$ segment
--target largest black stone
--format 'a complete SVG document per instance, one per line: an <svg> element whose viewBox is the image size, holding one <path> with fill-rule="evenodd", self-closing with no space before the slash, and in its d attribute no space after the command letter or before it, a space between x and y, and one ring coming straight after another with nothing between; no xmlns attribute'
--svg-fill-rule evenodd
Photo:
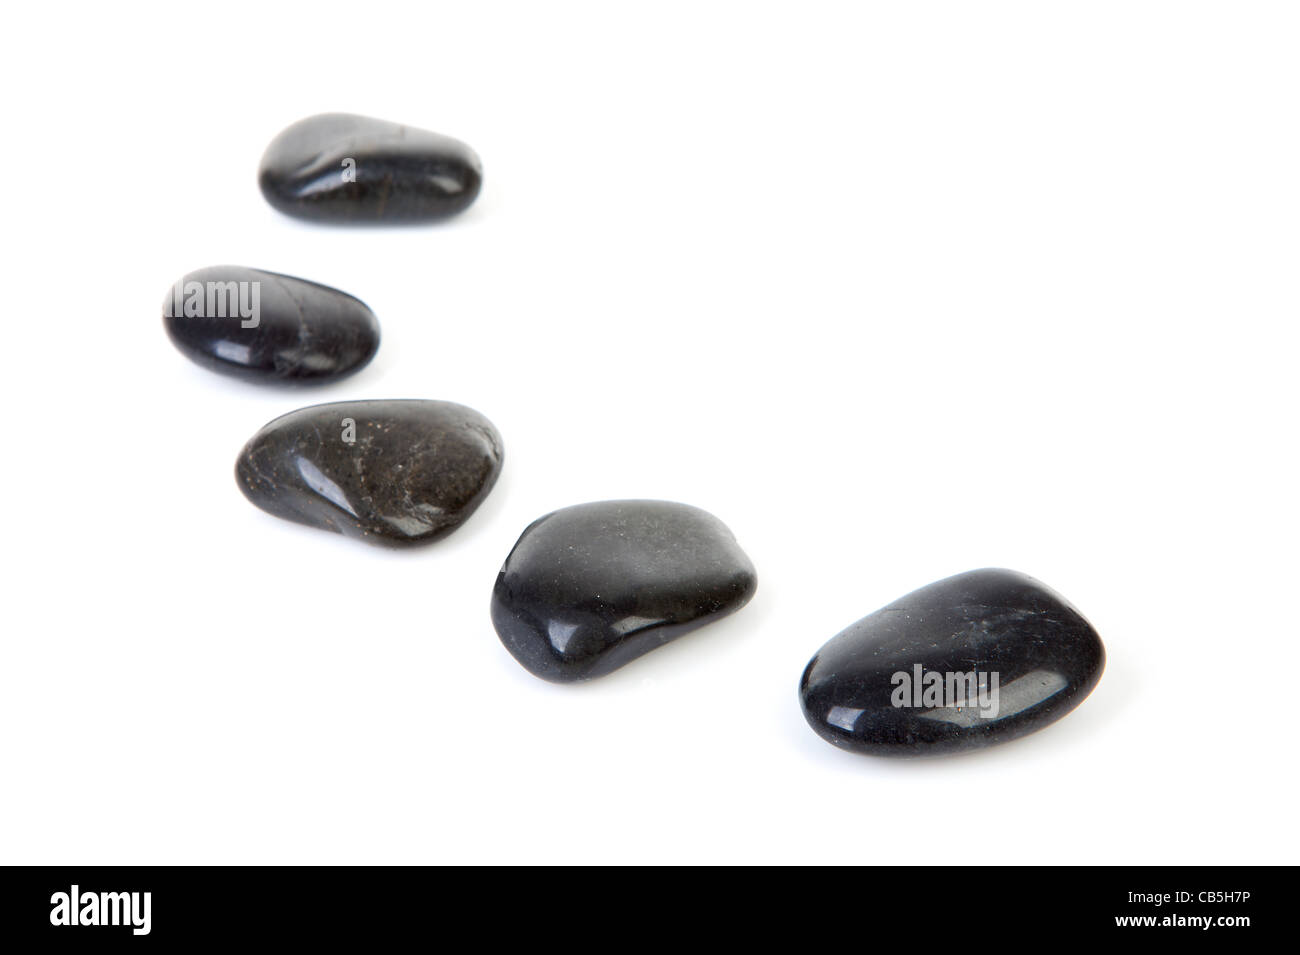
<svg viewBox="0 0 1300 955"><path fill-rule="evenodd" d="M573 682L601 676L666 643L744 606L756 589L755 569L727 527L717 518L699 508L663 501L601 501L566 508L541 517L523 532L498 575L491 602L491 616L501 641L514 657L534 675L556 682Z"/></svg>
<svg viewBox="0 0 1300 955"><path fill-rule="evenodd" d="M435 541L459 527L479 505L496 482L502 463L501 438L490 421L474 410L451 402L424 400L363 400L317 405L289 413L267 424L246 445L236 463L236 476L242 492L258 507L281 518L336 532L374 544L398 546Z"/></svg>
<svg viewBox="0 0 1300 955"><path fill-rule="evenodd" d="M463 211L475 200L481 187L482 171L479 159L468 146L450 137L384 120L350 114L334 113L315 115L291 125L273 139L261 160L259 186L268 202L283 213L303 219L335 223L408 223L441 219Z"/></svg>
<svg viewBox="0 0 1300 955"><path fill-rule="evenodd" d="M919 589L850 626L822 647L808 664L799 687L805 718L820 736L839 747L856 752L884 756L936 755L974 749L1012 740L1046 726L1074 709L1097 686L1106 658L1100 637L1084 617L1059 595L1029 576L1009 570L987 569L960 574ZM985 694L989 705L963 705L957 699L918 700L911 690L915 684L930 682L929 674L982 674L990 690L996 673L997 695Z"/></svg>

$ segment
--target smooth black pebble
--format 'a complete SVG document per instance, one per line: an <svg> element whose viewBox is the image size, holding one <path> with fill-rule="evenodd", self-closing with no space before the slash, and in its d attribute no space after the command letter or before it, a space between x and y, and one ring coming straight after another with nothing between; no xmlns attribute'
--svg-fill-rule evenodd
<svg viewBox="0 0 1300 955"><path fill-rule="evenodd" d="M555 511L535 521L524 531L499 572L491 602L492 621L505 647L530 673L553 682L575 682L601 676L664 644L742 607L754 594L757 582L754 567L726 526L712 515L695 507L663 501L628 500L582 504Z"/></svg>
<svg viewBox="0 0 1300 955"><path fill-rule="evenodd" d="M338 380L359 370L372 359L379 346L380 330L376 316L363 302L337 289L291 276L239 266L216 266L189 273L173 285L163 305L164 328L180 352L205 368L253 382L313 384Z"/></svg>
<svg viewBox="0 0 1300 955"><path fill-rule="evenodd" d="M451 402L424 400L365 400L323 404L298 410L269 422L245 446L236 463L236 476L242 492L258 507L281 518L336 532L375 544L399 547L441 539L461 525L486 497L500 474L503 454L500 436L490 421L474 410Z"/></svg>
<svg viewBox="0 0 1300 955"><path fill-rule="evenodd" d="M1003 743L1043 728L1073 710L1098 685L1106 659L1101 638L1083 616L1063 598L1031 577L1010 570L986 569L961 574L921 588L850 626L822 647L808 665L801 680L800 697L806 720L821 737L846 750L880 756L917 756L953 753Z"/></svg>
<svg viewBox="0 0 1300 955"><path fill-rule="evenodd" d="M449 137L387 121L351 114L332 113L313 116L289 126L272 140L260 162L259 185L267 201L279 211L301 219L334 223L420 222L441 219L461 212L474 202L482 185L481 161L467 145Z"/></svg>

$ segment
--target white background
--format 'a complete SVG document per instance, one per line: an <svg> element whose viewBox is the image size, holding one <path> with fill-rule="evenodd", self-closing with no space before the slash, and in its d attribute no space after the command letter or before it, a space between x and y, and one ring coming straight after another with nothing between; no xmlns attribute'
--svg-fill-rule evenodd
<svg viewBox="0 0 1300 955"><path fill-rule="evenodd" d="M37 7L8 12L0 52L4 97L4 616L0 685L0 860L17 863L476 862L952 862L1151 863L1296 862L1297 255L1300 251L1300 12L1289 4L1109 3L489 5L348 3ZM803 723L795 687L808 657L843 627L917 586L984 565L1027 571L1075 602L1103 635L1110 659L1102 683L1076 712L1035 736L979 755L918 762L873 760L832 749ZM616 497L670 498L707 508L729 524L760 570L759 594L746 609L586 687L551 686L528 675L498 644L486 608L497 569L526 523L557 506ZM308 403L374 397L455 399L488 414L504 436L507 466L496 490L461 531L425 549L393 553L268 517L244 500L231 474L241 444L269 419ZM300 224L270 210L255 186L261 150L289 122L332 109L370 114L461 137L484 159L485 191L467 215L434 228L349 230ZM187 271L224 262L284 271L356 293L378 313L385 339L375 363L349 381L310 391L267 390L202 371L172 348L160 322L168 286Z"/></svg>

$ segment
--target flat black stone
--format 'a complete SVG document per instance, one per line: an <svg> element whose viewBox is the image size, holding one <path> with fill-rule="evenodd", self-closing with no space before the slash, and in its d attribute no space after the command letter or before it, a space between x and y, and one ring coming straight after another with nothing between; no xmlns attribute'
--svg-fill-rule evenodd
<svg viewBox="0 0 1300 955"><path fill-rule="evenodd" d="M294 411L267 424L245 446L236 463L236 477L242 491L259 508L280 517L380 545L399 546L435 541L454 531L473 513L494 485L501 469L503 452L499 433L485 417L469 408L448 402L425 400L367 400L322 404Z"/></svg>
<svg viewBox="0 0 1300 955"><path fill-rule="evenodd" d="M375 356L381 334L376 317L363 302L337 289L291 276L239 266L216 266L188 273L173 286L163 304L163 320L168 335L181 352L201 366L220 373L259 383L317 384L338 380L361 369Z"/></svg>
<svg viewBox="0 0 1300 955"><path fill-rule="evenodd" d="M480 191L482 176L480 160L468 146L446 136L382 120L350 114L332 113L313 116L289 126L271 141L261 161L259 183L266 200L279 211L302 219L333 223L419 222L437 220L459 213L471 205Z"/></svg>
<svg viewBox="0 0 1300 955"><path fill-rule="evenodd" d="M808 722L820 736L843 749L880 756L936 755L980 748L1012 740L1035 731L1067 714L1091 692L1101 678L1106 654L1099 636L1073 606L1036 580L1014 571L987 569L961 574L919 589L850 626L822 647L804 670L799 696ZM946 691L949 674L985 674L987 693L960 697ZM925 698L930 672L943 675L945 692Z"/></svg>
<svg viewBox="0 0 1300 955"><path fill-rule="evenodd" d="M525 668L539 677L556 682L574 682L601 676L664 644L742 607L753 596L757 581L753 566L725 524L705 511L678 503L633 500L589 503L558 510L535 521L523 532L498 576L491 601L491 618L503 644Z"/></svg>

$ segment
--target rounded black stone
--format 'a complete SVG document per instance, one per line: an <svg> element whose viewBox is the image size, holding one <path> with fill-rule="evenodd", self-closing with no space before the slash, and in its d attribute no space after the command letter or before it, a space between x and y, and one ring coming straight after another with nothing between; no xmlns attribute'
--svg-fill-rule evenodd
<svg viewBox="0 0 1300 955"><path fill-rule="evenodd" d="M362 301L337 289L291 276L239 266L216 266L189 273L172 286L162 308L167 333L179 350L202 367L253 382L312 384L338 380L363 368L373 357L381 341L378 320Z"/></svg>
<svg viewBox="0 0 1300 955"><path fill-rule="evenodd" d="M331 223L421 222L441 219L463 211L475 201L482 183L481 163L469 146L449 137L387 121L351 114L332 113L313 116L291 125L273 139L260 162L259 185L267 201L279 211L298 218Z"/></svg>
<svg viewBox="0 0 1300 955"><path fill-rule="evenodd" d="M1012 740L1044 727L1074 709L1097 686L1106 657L1100 636L1075 608L1040 582L1012 570L986 569L961 574L921 588L848 627L819 650L802 674L800 697L806 720L821 737L846 750L880 756L936 755L976 749ZM937 673L943 686L936 694L936 677Z"/></svg>
<svg viewBox="0 0 1300 955"><path fill-rule="evenodd" d="M427 400L361 400L318 405L294 411L267 424L244 447L235 466L240 489L258 507L276 516L380 545L399 546L429 542L444 537L461 525L486 497L500 474L503 454L500 436L489 420L472 409L451 402Z"/></svg>
<svg viewBox="0 0 1300 955"><path fill-rule="evenodd" d="M500 639L513 656L534 675L556 682L573 682L601 676L666 643L742 607L754 594L757 581L753 566L724 523L701 509L671 502L634 500L591 503L560 509L537 520L524 531L498 574L491 601L491 616Z"/></svg>

